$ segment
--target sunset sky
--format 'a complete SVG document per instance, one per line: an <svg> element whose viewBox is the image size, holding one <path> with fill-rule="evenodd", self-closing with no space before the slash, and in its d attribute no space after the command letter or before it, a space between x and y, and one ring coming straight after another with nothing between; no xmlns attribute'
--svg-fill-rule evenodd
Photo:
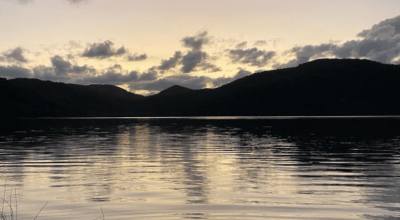
<svg viewBox="0 0 400 220"><path fill-rule="evenodd" d="M176 84L195 89L218 87L231 81L258 71L290 67L312 60L322 58L364 58L386 63L400 64L400 0L278 0L204 0L200 1L188 0L0 0L0 77L11 78L24 77L78 84L91 84L95 83L116 85L138 94L153 94Z"/></svg>

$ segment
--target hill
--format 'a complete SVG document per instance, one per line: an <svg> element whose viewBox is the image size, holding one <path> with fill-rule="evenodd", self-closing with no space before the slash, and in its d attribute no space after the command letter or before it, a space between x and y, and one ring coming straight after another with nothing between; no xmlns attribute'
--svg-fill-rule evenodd
<svg viewBox="0 0 400 220"><path fill-rule="evenodd" d="M297 67L261 72L242 78L215 89L209 89L197 90L190 93L180 94L166 98L154 97L142 102L137 111L140 115L197 116L221 116L240 115L244 116L269 115L395 115L400 114L400 105L398 101L400 97L400 87L396 85L400 84L400 66L385 64L367 60L349 59L322 59L303 64Z"/></svg>
<svg viewBox="0 0 400 220"><path fill-rule="evenodd" d="M49 117L58 116L62 117L67 116L125 116L132 112L130 110L136 102L144 97L126 91L118 87L110 85L89 85L85 86L72 84L59 83L48 81L44 81L36 79L26 79L19 78L10 80L2 79L0 81L1 95L5 108L0 109L2 114L17 117Z"/></svg>
<svg viewBox="0 0 400 220"><path fill-rule="evenodd" d="M299 65L298 67L261 72L242 78L215 89L192 90L181 86L173 86L156 95L145 97L133 94L115 86L105 85L94 85L84 86L31 79L16 79L10 80L0 79L0 91L6 107L2 110L6 115L23 116L166 116L221 116L240 115L244 116L267 115L400 115L400 86L400 66L385 64L367 60L349 59L322 59Z"/></svg>
<svg viewBox="0 0 400 220"><path fill-rule="evenodd" d="M174 85L162 91L155 95L153 96L167 96L180 94L190 92L194 90L181 86L178 85Z"/></svg>

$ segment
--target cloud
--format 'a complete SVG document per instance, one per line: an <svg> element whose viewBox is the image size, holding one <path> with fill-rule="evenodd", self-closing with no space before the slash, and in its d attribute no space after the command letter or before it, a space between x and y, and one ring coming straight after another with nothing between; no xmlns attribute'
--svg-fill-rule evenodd
<svg viewBox="0 0 400 220"><path fill-rule="evenodd" d="M89 1L87 0L66 0L68 3L73 4L78 4L83 3Z"/></svg>
<svg viewBox="0 0 400 220"><path fill-rule="evenodd" d="M374 25L369 29L364 30L356 35L361 39L347 41L342 44L328 43L317 45L309 45L293 48L286 52L295 56L295 58L286 63L280 63L275 65L276 68L293 66L318 58L325 57L348 58L364 58L384 63L395 63L399 62L400 56L400 16L385 20Z"/></svg>
<svg viewBox="0 0 400 220"><path fill-rule="evenodd" d="M23 49L20 47L18 47L14 49L4 53L3 54L6 60L10 62L19 62L26 63L28 62L26 58L24 57L23 53Z"/></svg>
<svg viewBox="0 0 400 220"><path fill-rule="evenodd" d="M229 55L232 61L232 62L237 63L247 64L251 66L256 66L261 67L267 65L270 60L276 55L276 53L272 51L259 50L256 48L253 48L249 49L239 49L229 50Z"/></svg>
<svg viewBox="0 0 400 220"><path fill-rule="evenodd" d="M158 73L156 69L156 67L153 67L149 69L145 72L139 75L138 76L137 80L135 81L149 81L157 79L158 75Z"/></svg>
<svg viewBox="0 0 400 220"><path fill-rule="evenodd" d="M17 3L22 4L27 4L31 2L33 2L33 0L15 0Z"/></svg>
<svg viewBox="0 0 400 220"><path fill-rule="evenodd" d="M161 79L145 82L132 82L129 86L130 90L141 90L160 91L170 87L174 85L180 85L188 88L195 89L201 89L207 87L207 85L212 84L212 80L210 77L202 76L193 76L185 74L180 74L182 75L175 75L166 77Z"/></svg>
<svg viewBox="0 0 400 220"><path fill-rule="evenodd" d="M221 68L211 63L205 62L201 63L200 62L200 65L198 65L200 70L202 70L206 72L217 72L222 70Z"/></svg>
<svg viewBox="0 0 400 220"><path fill-rule="evenodd" d="M69 73L73 73L80 74L86 73L95 72L96 70L87 66L88 65L80 66L73 65L68 61L65 60L60 56L57 55L51 58L51 62L54 68L54 73L57 75L65 75Z"/></svg>
<svg viewBox="0 0 400 220"><path fill-rule="evenodd" d="M131 71L129 72L123 69L121 65L116 64L103 71L97 71L97 73L93 75L89 75L81 78L75 81L76 83L83 84L90 84L94 83L101 84L108 84L119 85L129 83L147 81L156 80L158 76L158 73L155 67L150 68L150 69L143 73L140 73L136 71Z"/></svg>
<svg viewBox="0 0 400 220"><path fill-rule="evenodd" d="M129 85L130 91L141 90L146 90L150 91L157 92L161 91L174 85L178 85L193 89L201 89L209 87L218 87L238 79L247 76L252 73L243 69L240 69L235 76L231 77L226 77L212 78L205 76L194 76L186 74L177 75L169 76L155 80L149 81L132 81Z"/></svg>
<svg viewBox="0 0 400 220"><path fill-rule="evenodd" d="M166 60L162 60L161 64L158 68L158 69L163 70L168 70L177 66L180 62L182 58L182 52L178 51L176 51L173 57L170 58Z"/></svg>
<svg viewBox="0 0 400 220"><path fill-rule="evenodd" d="M64 0L67 2L71 4L78 4L83 3L89 1L87 0ZM12 0L20 4L27 4L32 2L35 0Z"/></svg>
<svg viewBox="0 0 400 220"><path fill-rule="evenodd" d="M70 62L63 60L62 57L61 57L57 55L51 58L51 62L55 70L55 73L58 75L62 75L66 74L71 70L71 66L72 66Z"/></svg>
<svg viewBox="0 0 400 220"><path fill-rule="evenodd" d="M288 62L283 64L279 64L274 66L276 68L284 68L296 66L302 63L304 63L310 61L311 59L323 57L330 56L332 52L333 51L337 50L337 46L335 44L323 44L319 45L308 45L300 47L296 47L292 48L289 52L295 55L295 59L293 59Z"/></svg>
<svg viewBox="0 0 400 220"><path fill-rule="evenodd" d="M210 38L207 32L203 32L191 37L186 37L182 39L183 45L191 50L184 55L183 54L181 62L182 66L181 71L184 73L189 73L193 71L200 70L208 71L213 72L220 71L221 69L213 64L209 62L210 58L206 52L202 51L203 46L210 42ZM170 60L165 62L165 64L171 63L172 64L176 64L177 61L180 61L180 54L176 52L174 56L174 59L170 58ZM167 66L169 65L164 65Z"/></svg>
<svg viewBox="0 0 400 220"><path fill-rule="evenodd" d="M187 73L191 72L202 62L204 62L207 57L207 53L202 51L189 51L184 57L183 55L182 62L183 66L181 69L181 70L183 73Z"/></svg>
<svg viewBox="0 0 400 220"><path fill-rule="evenodd" d="M221 77L214 79L213 78L213 83L214 87L219 87L226 84L231 82L249 75L251 75L251 72L243 69L240 69L235 76L231 77Z"/></svg>
<svg viewBox="0 0 400 220"><path fill-rule="evenodd" d="M82 55L83 57L96 58L102 59L114 56L119 56L123 55L127 52L125 48L123 46L117 49L113 48L114 43L108 40L101 43L97 43L89 44L88 46Z"/></svg>
<svg viewBox="0 0 400 220"><path fill-rule="evenodd" d="M246 47L247 47L247 42L245 41L243 42L242 42L238 44L237 44L235 48L238 49L242 49Z"/></svg>
<svg viewBox="0 0 400 220"><path fill-rule="evenodd" d="M28 78L32 76L32 71L28 69L19 66L13 65L9 66L0 66L0 77L11 78Z"/></svg>
<svg viewBox="0 0 400 220"><path fill-rule="evenodd" d="M147 55L145 54L138 55L134 54L135 55L128 55L127 58L128 61L142 61L147 59Z"/></svg>
<svg viewBox="0 0 400 220"><path fill-rule="evenodd" d="M263 46L267 45L267 42L264 40L260 40L256 41L253 45L254 47Z"/></svg>
<svg viewBox="0 0 400 220"><path fill-rule="evenodd" d="M202 32L194 36L189 37L185 37L181 40L184 46L191 49L184 54L180 51L176 51L174 55L168 59L161 61L161 65L157 67L159 70L164 71L169 70L178 66L181 66L180 71L185 74L194 71L199 70L203 70L209 72L214 72L219 71L222 69L211 63L211 59L208 54L204 51L202 51L203 46L209 43L209 37L207 36L207 32Z"/></svg>
<svg viewBox="0 0 400 220"><path fill-rule="evenodd" d="M210 38L207 36L209 32L205 31L195 35L197 36L187 37L183 38L182 41L184 46L191 49L195 51L203 49L202 48L202 47L210 42Z"/></svg>
<svg viewBox="0 0 400 220"><path fill-rule="evenodd" d="M33 72L32 76L35 78L38 78L44 80L60 81L67 82L71 79L70 78L68 75L57 75L55 72L55 71L54 67L49 67L42 65L41 65L33 68Z"/></svg>

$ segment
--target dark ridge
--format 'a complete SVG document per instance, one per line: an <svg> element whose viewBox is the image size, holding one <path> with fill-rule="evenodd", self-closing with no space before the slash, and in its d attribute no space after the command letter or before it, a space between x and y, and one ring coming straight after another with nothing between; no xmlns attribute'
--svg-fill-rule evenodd
<svg viewBox="0 0 400 220"><path fill-rule="evenodd" d="M237 80L215 89L208 89L196 90L190 93L176 95L158 99L147 100L138 105L138 113L143 116L228 116L235 115L239 116L276 115L372 115L400 115L400 86L400 66L380 63L368 60L350 59L322 59L303 64L298 67L260 72Z"/></svg>
<svg viewBox="0 0 400 220"><path fill-rule="evenodd" d="M144 96L135 94L127 91L119 87L112 85L107 85L93 84L91 85L87 85L86 88L101 95L108 96L117 97L121 99L127 99L125 100L136 99L144 99Z"/></svg>
<svg viewBox="0 0 400 220"><path fill-rule="evenodd" d="M156 96L167 96L179 94L193 91L193 90L182 86L176 85L175 85L166 89L155 95Z"/></svg>
<svg viewBox="0 0 400 220"><path fill-rule="evenodd" d="M28 79L19 78L4 81L0 80L4 85L1 90L7 89L2 94L7 102L7 110L8 114L17 117L52 117L57 116L61 117L74 116L126 116L132 113L131 109L136 102L144 97L126 91L118 87L110 85L91 85L87 86L71 84L60 83L35 79Z"/></svg>
<svg viewBox="0 0 400 220"><path fill-rule="evenodd" d="M192 90L179 86L174 86L147 98L128 92L115 86L107 85L93 85L85 86L52 82L33 79L16 79L10 80L0 79L1 100L5 107L1 108L0 112L8 117L69 116L230 116L234 115L238 116L311 115L319 116L324 115L400 115L400 66L385 64L367 60L349 59L322 59L302 64L297 67L256 73L237 80L215 89Z"/></svg>

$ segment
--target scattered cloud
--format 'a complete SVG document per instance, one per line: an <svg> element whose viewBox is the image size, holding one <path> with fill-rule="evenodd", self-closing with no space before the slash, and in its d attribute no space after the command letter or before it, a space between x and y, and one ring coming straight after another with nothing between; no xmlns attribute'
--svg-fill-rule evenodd
<svg viewBox="0 0 400 220"><path fill-rule="evenodd" d="M200 69L201 70L207 72L205 73L209 73L218 72L222 70L222 69L214 64L206 62L204 62L199 65Z"/></svg>
<svg viewBox="0 0 400 220"><path fill-rule="evenodd" d="M65 60L60 56L57 55L51 58L51 62L54 68L54 73L57 75L65 75L69 73L81 74L88 73L92 73L96 71L94 68L91 68L86 65L82 66L79 66L73 65L68 61Z"/></svg>
<svg viewBox="0 0 400 220"><path fill-rule="evenodd" d="M73 4L78 4L87 2L89 0L66 0L68 3Z"/></svg>
<svg viewBox="0 0 400 220"><path fill-rule="evenodd" d="M400 58L400 16L386 20L374 25L369 29L364 30L356 35L361 39L357 40L346 41L344 44L330 43L315 45L309 45L293 48L285 53L295 56L295 58L286 63L278 64L274 66L278 68L294 66L317 58L326 57L349 58L364 58L373 60L384 63L396 63Z"/></svg>
<svg viewBox="0 0 400 220"><path fill-rule="evenodd" d="M0 77L11 78L28 78L32 76L32 71L28 69L19 66L13 65L9 66L0 66Z"/></svg>
<svg viewBox="0 0 400 220"><path fill-rule="evenodd" d="M145 72L139 75L138 76L137 81L149 81L154 80L158 78L158 73L155 67L153 67L151 68Z"/></svg>
<svg viewBox="0 0 400 220"><path fill-rule="evenodd" d="M138 79L139 74L137 71L133 71L129 72L123 69L121 65L117 64L116 64L102 71L97 71L96 74L88 75L76 80L75 82L81 84L109 84L118 85Z"/></svg>
<svg viewBox="0 0 400 220"><path fill-rule="evenodd" d="M78 4L83 3L89 1L87 0L63 0L71 4ZM33 0L11 0L20 4L27 4L35 1Z"/></svg>
<svg viewBox="0 0 400 220"><path fill-rule="evenodd" d="M27 4L31 2L33 2L33 0L16 0L14 1L20 4Z"/></svg>
<svg viewBox="0 0 400 220"><path fill-rule="evenodd" d="M211 60L208 54L204 51L202 51L203 46L210 43L210 38L206 31L200 33L195 36L182 38L183 46L192 49L186 53L182 58L181 63L182 61L182 67L181 69L182 73L189 73L198 70L202 70L212 72L220 71L221 69L210 62Z"/></svg>
<svg viewBox="0 0 400 220"><path fill-rule="evenodd" d="M276 52L271 51L259 50L256 48L253 48L249 49L239 49L229 50L229 55L233 63L237 63L248 64L246 65L261 67L267 65L270 60L276 55Z"/></svg>
<svg viewBox="0 0 400 220"><path fill-rule="evenodd" d="M263 40L260 40L256 41L253 45L254 47L263 46L267 45L267 41Z"/></svg>
<svg viewBox="0 0 400 220"><path fill-rule="evenodd" d="M55 70L55 73L58 75L64 75L68 73L70 71L71 67L71 63L67 61L63 60L63 58L57 55L51 58L51 62Z"/></svg>
<svg viewBox="0 0 400 220"><path fill-rule="evenodd" d="M112 41L108 40L101 43L97 43L89 44L85 51L84 51L82 55L83 57L94 58L102 59L107 58L114 56L119 56L123 55L128 52L127 51L123 46L117 49L113 48L114 43Z"/></svg>
<svg viewBox="0 0 400 220"><path fill-rule="evenodd" d="M202 49L202 47L210 42L210 38L207 31L203 31L205 32L201 32L195 36L187 37L183 38L182 41L184 46L193 50L193 51L197 51Z"/></svg>
<svg viewBox="0 0 400 220"><path fill-rule="evenodd" d="M288 51L287 50L287 54L291 54L295 56L295 59L293 59L286 63L280 64L275 64L274 67L277 68L286 68L296 66L302 63L304 63L316 58L325 57L331 56L331 52L336 50L337 49L337 45L333 44L322 44L318 45L308 45L300 47L295 47Z"/></svg>
<svg viewBox="0 0 400 220"><path fill-rule="evenodd" d="M207 57L207 53L202 51L197 51L197 50L195 51L190 51L184 56L183 57L182 62L183 66L182 69L181 69L183 73L187 73L191 72L201 63L205 61Z"/></svg>
<svg viewBox="0 0 400 220"><path fill-rule="evenodd" d="M143 54L137 55L138 54L134 54L132 55L128 55L127 58L128 61L142 61L147 59L147 54Z"/></svg>
<svg viewBox="0 0 400 220"><path fill-rule="evenodd" d="M246 47L247 47L247 42L245 41L243 42L242 42L238 44L237 44L235 48L238 49L242 49Z"/></svg>
<svg viewBox="0 0 400 220"><path fill-rule="evenodd" d="M219 87L226 84L238 79L242 78L246 76L251 75L251 72L243 69L240 69L235 76L231 77L221 77L214 79L213 80L213 86L215 87Z"/></svg>
<svg viewBox="0 0 400 220"><path fill-rule="evenodd" d="M76 83L83 84L91 84L95 83L100 84L107 84L120 85L128 83L147 81L156 80L158 76L158 73L155 67L150 68L150 69L143 73L139 73L138 71L132 71L128 72L128 71L123 69L121 65L116 64L102 71L97 71L96 74L88 75L75 81Z"/></svg>
<svg viewBox="0 0 400 220"><path fill-rule="evenodd" d="M140 90L147 90L156 93L163 90L175 85L178 85L193 89L201 89L206 88L219 87L223 85L231 82L240 78L247 76L251 74L248 70L241 69L232 77L225 77L213 78L205 76L194 76L186 74L177 75L169 76L155 80L149 81L133 81L129 84L129 88L131 91Z"/></svg>
<svg viewBox="0 0 400 220"><path fill-rule="evenodd" d="M181 41L183 48L176 51L171 57L161 60L159 64L144 71L128 71L118 64L113 65L107 68L102 67L98 69L87 65L79 66L75 59L89 58L102 59L113 57L119 57L121 62L132 61L142 61L148 58L147 53L132 54L123 46L117 47L111 40L84 45L76 41L70 41L68 45L64 46L62 51L57 53L62 55L52 55L48 66L41 65L28 69L24 66L33 65L33 61L26 59L24 48L18 47L1 53L0 62L13 64L0 66L0 77L14 78L19 77L29 77L83 84L95 83L121 85L128 85L131 90L139 90L160 91L174 85L179 85L194 89L218 87L252 73L244 69L239 69L235 76L229 77L194 76L190 73L202 71L204 73L221 71L220 67L216 65L222 59L215 54L224 54L224 59L229 59L238 66L245 66L249 69L259 68L272 65L276 68L290 67L319 58L333 57L340 58L365 58L385 63L400 64L400 16L377 23L368 29L362 31L357 34L358 39L342 42L329 42L321 44L297 46L282 52L263 50L256 48L267 45L273 45L272 41L236 41L229 42L229 46L225 43L222 47L208 35L208 32L204 31L192 36L183 37ZM72 1L71 4L78 4L85 1ZM28 3L30 0L20 0L19 3ZM282 63L277 60L287 60Z"/></svg>
<svg viewBox="0 0 400 220"><path fill-rule="evenodd" d="M26 63L29 61L24 57L23 52L24 52L22 48L20 47L18 47L14 49L3 53L4 58L8 61L11 62L17 62Z"/></svg>
<svg viewBox="0 0 400 220"><path fill-rule="evenodd" d="M212 80L210 77L204 76L193 76L185 74L180 74L182 75L176 75L165 77L161 79L151 81L143 82L133 82L129 84L129 87L131 91L138 90L139 90L161 91L174 85L180 85L188 88L195 89L201 89L206 87L210 84L212 84Z"/></svg>
<svg viewBox="0 0 400 220"><path fill-rule="evenodd" d="M168 70L177 66L180 62L182 58L182 52L178 51L176 51L173 57L170 58L166 60L162 60L161 64L158 68L158 69L163 70Z"/></svg>

